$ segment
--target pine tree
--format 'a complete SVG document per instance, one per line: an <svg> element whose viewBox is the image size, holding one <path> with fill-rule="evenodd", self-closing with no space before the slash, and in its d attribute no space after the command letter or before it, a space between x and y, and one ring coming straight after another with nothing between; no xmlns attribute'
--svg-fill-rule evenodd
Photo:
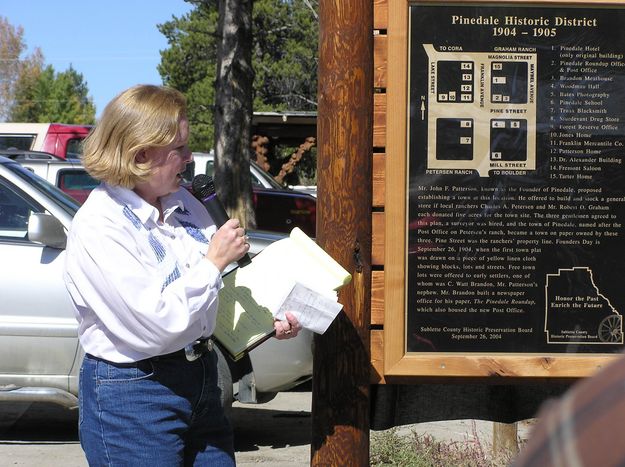
<svg viewBox="0 0 625 467"><path fill-rule="evenodd" d="M30 75L25 79L19 80L16 85L15 101L10 113L11 121L30 122L56 122L76 124L91 124L95 122L95 107L92 100L88 95L87 85L83 80L83 76L70 66L67 71L56 73L50 64L39 73Z"/></svg>
<svg viewBox="0 0 625 467"><path fill-rule="evenodd" d="M283 111L316 110L318 35L317 0L254 0L252 15L252 66L254 71L253 94L253 110L258 111ZM193 150L208 152L214 147L213 135L217 52L218 2L214 0L192 1L195 6L188 14L159 25L159 29L168 40L169 48L161 52L161 62L158 68L164 83L181 91L187 96L189 107L189 117L192 128L190 145Z"/></svg>

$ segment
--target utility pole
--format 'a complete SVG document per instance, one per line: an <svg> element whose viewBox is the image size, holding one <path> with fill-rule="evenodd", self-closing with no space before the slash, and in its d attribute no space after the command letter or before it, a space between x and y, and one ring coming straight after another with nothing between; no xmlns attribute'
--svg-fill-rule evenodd
<svg viewBox="0 0 625 467"><path fill-rule="evenodd" d="M373 2L369 0L320 1L319 74L317 132L318 142L318 183L317 242L353 275L352 282L340 290L339 299L345 309L324 335L315 337L314 365L313 370L311 466L369 466L370 352L371 249L373 77Z"/></svg>

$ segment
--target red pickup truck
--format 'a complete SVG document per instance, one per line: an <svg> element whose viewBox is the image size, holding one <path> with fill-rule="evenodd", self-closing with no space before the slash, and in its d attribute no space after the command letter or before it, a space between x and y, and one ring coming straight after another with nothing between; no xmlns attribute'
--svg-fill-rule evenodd
<svg viewBox="0 0 625 467"><path fill-rule="evenodd" d="M83 139L87 136L91 129L92 125L75 125L55 123L0 123L0 150L13 149L47 152L63 159L77 159L82 152L80 146Z"/></svg>

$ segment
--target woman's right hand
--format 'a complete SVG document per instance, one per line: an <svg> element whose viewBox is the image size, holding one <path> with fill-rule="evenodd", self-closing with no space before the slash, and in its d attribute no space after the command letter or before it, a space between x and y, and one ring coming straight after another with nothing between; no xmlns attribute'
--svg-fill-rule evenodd
<svg viewBox="0 0 625 467"><path fill-rule="evenodd" d="M209 243L209 247L207 252L205 258L209 260L222 272L231 263L239 259L249 251L250 247L244 229L240 227L240 222L236 219L230 219L221 227L216 232L212 237Z"/></svg>

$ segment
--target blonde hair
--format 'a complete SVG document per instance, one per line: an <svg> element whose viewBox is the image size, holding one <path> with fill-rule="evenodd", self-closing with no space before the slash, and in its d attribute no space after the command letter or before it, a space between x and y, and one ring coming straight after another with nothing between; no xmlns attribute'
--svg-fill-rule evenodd
<svg viewBox="0 0 625 467"><path fill-rule="evenodd" d="M143 150L154 147L163 147L172 143L178 135L180 119L186 116L186 99L180 92L172 88L152 85L137 85L124 91L113 99L105 108L95 127L84 142L82 159L84 167L92 177L112 185L121 186L131 189L139 182L147 180L151 171L150 163L139 163L135 160L138 153Z"/></svg>

